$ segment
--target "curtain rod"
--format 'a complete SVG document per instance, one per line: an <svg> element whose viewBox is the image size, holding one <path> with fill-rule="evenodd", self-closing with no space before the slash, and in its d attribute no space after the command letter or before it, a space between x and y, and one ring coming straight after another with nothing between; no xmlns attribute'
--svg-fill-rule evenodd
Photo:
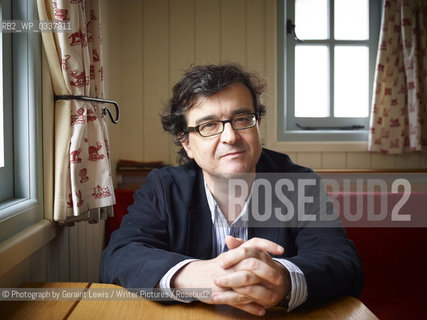
<svg viewBox="0 0 427 320"><path fill-rule="evenodd" d="M119 106L117 102L112 100L97 98L90 97L77 95L58 95L60 96L55 95L54 97L54 101L61 100L79 100L96 102L112 104L115 106L116 114L116 118L114 118L110 110L106 107L103 111L104 116L107 112L113 124L118 124L120 116L120 111Z"/></svg>

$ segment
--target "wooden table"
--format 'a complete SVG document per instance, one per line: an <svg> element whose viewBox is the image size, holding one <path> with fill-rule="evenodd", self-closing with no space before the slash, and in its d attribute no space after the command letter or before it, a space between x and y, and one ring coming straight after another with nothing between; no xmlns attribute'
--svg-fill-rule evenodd
<svg viewBox="0 0 427 320"><path fill-rule="evenodd" d="M141 299L133 300L94 300L54 301L24 301L0 302L0 319L104 319L112 319L116 320L123 319L192 319L196 320L203 319L309 319L378 319L361 301L351 297L344 297L325 304L310 308L306 308L288 313L280 308L269 309L264 317L256 317L242 311L226 306L204 304L200 302L188 304L163 305L159 303ZM122 287L109 284L90 283L45 282L47 283L31 283L22 285L23 288L76 288L89 289L114 288L118 290Z"/></svg>

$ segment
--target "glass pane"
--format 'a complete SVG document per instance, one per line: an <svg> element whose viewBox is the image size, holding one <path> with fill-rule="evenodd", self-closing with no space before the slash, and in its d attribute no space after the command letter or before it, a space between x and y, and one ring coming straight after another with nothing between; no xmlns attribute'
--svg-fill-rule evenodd
<svg viewBox="0 0 427 320"><path fill-rule="evenodd" d="M340 40L367 40L369 37L369 0L335 0L335 26L334 24L335 39Z"/></svg>
<svg viewBox="0 0 427 320"><path fill-rule="evenodd" d="M295 46L295 117L325 117L329 116L329 67L328 48L325 46Z"/></svg>
<svg viewBox="0 0 427 320"><path fill-rule="evenodd" d="M335 65L334 107L334 117L367 117L369 112L369 52L368 47L357 46L337 46L335 49Z"/></svg>
<svg viewBox="0 0 427 320"><path fill-rule="evenodd" d="M328 39L328 8L327 4L328 0L296 0L295 5L295 24L296 26L295 30L296 34L299 39Z"/></svg>

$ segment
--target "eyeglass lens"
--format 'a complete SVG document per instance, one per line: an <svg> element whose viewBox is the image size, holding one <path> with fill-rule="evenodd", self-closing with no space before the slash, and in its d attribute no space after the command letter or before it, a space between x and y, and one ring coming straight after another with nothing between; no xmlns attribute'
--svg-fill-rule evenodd
<svg viewBox="0 0 427 320"><path fill-rule="evenodd" d="M217 134L223 132L225 123L230 121L233 129L238 130L246 129L252 127L256 122L256 118L254 114L244 114L242 115L238 115L229 120L225 121L212 121L199 125L199 131L202 136L209 136Z"/></svg>

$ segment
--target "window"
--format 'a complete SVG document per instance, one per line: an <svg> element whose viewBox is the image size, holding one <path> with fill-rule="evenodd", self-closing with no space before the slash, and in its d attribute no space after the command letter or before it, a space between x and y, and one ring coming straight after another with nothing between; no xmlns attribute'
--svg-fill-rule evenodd
<svg viewBox="0 0 427 320"><path fill-rule="evenodd" d="M0 242L43 219L42 192L41 129L41 41L39 33L32 32L10 33L0 33L1 41L1 93L2 123L3 129L0 135L4 147L3 158L3 165L0 169ZM1 0L1 20L21 20L28 21L37 19L36 0Z"/></svg>
<svg viewBox="0 0 427 320"><path fill-rule="evenodd" d="M3 99L1 99L0 102L0 169L4 167L4 131L3 126L4 128L3 121ZM0 97L3 97L3 72L2 59L3 61L2 44L1 46L2 38L0 33ZM0 17L1 15L1 7L0 9Z"/></svg>
<svg viewBox="0 0 427 320"><path fill-rule="evenodd" d="M0 189L0 202L11 198L13 194L11 188L3 187L3 185L13 185L13 159L12 155L13 151L12 144L12 112L11 103L12 95L11 93L12 65L10 34L0 33L0 46L1 50L0 71L0 95L3 99L0 99L0 179L2 186ZM9 16L11 11L10 4L4 1L1 3L0 12L2 18Z"/></svg>
<svg viewBox="0 0 427 320"><path fill-rule="evenodd" d="M4 167L4 134L3 115L3 99L0 99L0 169ZM2 39L2 35L0 32L0 97L3 97L3 54ZM2 15L2 9L0 6L0 18Z"/></svg>
<svg viewBox="0 0 427 320"><path fill-rule="evenodd" d="M279 71L278 84L278 139L284 141L348 141L367 140L369 125L369 118L380 24L381 0L297 0L285 2L278 0L278 60Z"/></svg>

